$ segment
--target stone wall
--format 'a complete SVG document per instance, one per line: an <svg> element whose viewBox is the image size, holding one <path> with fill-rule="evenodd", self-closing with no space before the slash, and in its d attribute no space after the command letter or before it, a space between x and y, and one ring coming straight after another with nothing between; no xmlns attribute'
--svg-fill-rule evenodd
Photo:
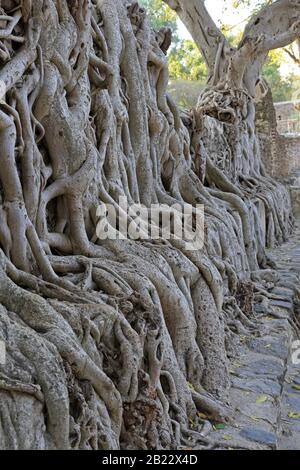
<svg viewBox="0 0 300 470"><path fill-rule="evenodd" d="M288 173L290 176L291 174L299 171L299 175L300 173L300 135L286 135L280 137L283 139L286 150L287 158L288 161L287 164L289 170Z"/></svg>
<svg viewBox="0 0 300 470"><path fill-rule="evenodd" d="M290 197L291 197L292 211L295 217L298 218L300 217L300 186L294 185L289 187Z"/></svg>
<svg viewBox="0 0 300 470"><path fill-rule="evenodd" d="M267 94L261 101L256 102L256 126L260 142L262 156L262 160L268 174L276 178L286 178L289 174L289 168L287 150L285 143L285 139L278 133L277 126L277 117L273 102L271 90L269 90Z"/></svg>
<svg viewBox="0 0 300 470"><path fill-rule="evenodd" d="M276 113L277 122L277 126L279 133L300 133L300 101L293 102L289 102L275 103L274 105Z"/></svg>
<svg viewBox="0 0 300 470"><path fill-rule="evenodd" d="M286 144L286 140L285 136L277 135L272 136L269 134L258 133L259 138L262 157L263 163L268 174L275 178L279 179L286 178L290 175L290 171L288 151Z"/></svg>
<svg viewBox="0 0 300 470"><path fill-rule="evenodd" d="M268 174L278 179L286 179L292 177L298 173L299 173L299 185L300 183L300 135L274 135L259 133L259 138L263 162Z"/></svg>
<svg viewBox="0 0 300 470"><path fill-rule="evenodd" d="M256 108L256 125L259 137L263 162L268 173L272 176L279 179L287 179L298 172L300 173L300 135L287 134L283 135L279 134L278 129L278 113L281 112L282 118L286 118L291 115L292 110L298 112L292 103L282 103L274 106L270 89L262 101L258 102ZM299 184L300 186L300 177Z"/></svg>
<svg viewBox="0 0 300 470"><path fill-rule="evenodd" d="M300 101L296 101L298 102L282 102L274 103L277 119L278 121L292 119L298 116L299 115L300 107Z"/></svg>

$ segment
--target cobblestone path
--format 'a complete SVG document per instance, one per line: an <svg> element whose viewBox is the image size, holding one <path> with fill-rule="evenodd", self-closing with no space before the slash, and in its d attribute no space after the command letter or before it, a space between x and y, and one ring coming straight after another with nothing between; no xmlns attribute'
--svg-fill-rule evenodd
<svg viewBox="0 0 300 470"><path fill-rule="evenodd" d="M262 295L260 301L255 304L255 311L258 323L258 331L250 335L239 335L237 353L232 355L230 370L232 381L232 387L230 393L230 403L234 411L233 423L229 425L215 425L213 431L210 436L224 443L224 447L229 448L256 449L300 449L300 341L298 345L299 353L297 353L297 344L293 342L298 339L295 327L295 317L300 319L300 285L299 281L300 269L300 221L298 221L293 235L287 243L268 252L277 264L276 271L265 271L265 283L264 288L268 293L267 297ZM298 359L299 364L294 363Z"/></svg>

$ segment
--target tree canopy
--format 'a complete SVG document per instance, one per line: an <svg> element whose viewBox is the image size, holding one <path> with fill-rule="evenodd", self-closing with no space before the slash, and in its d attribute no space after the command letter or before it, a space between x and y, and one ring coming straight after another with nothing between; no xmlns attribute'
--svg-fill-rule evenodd
<svg viewBox="0 0 300 470"><path fill-rule="evenodd" d="M141 4L145 7L149 15L152 27L156 30L164 26L171 27L173 38L173 44L168 54L169 74L171 82L170 91L176 98L183 107L187 106L189 107L194 105L197 99L196 87L193 85L191 93L189 81L198 82L199 89L204 88L207 75L207 71L204 60L198 48L193 40L180 38L178 31L178 18L175 12L161 0L141 0ZM268 58L262 69L262 75L268 82L271 87L274 101L287 101L292 100L297 93L298 85L299 81L293 72L286 74L282 74L282 65L297 60L297 55L295 51L295 47L290 46L287 50L291 55L294 50L293 58L289 58L283 49L279 50L270 51ZM224 1L224 10L231 8L238 8L241 6L249 7L249 18L263 7L273 2L269 0L256 1L242 0L232 0L231 5ZM223 24L221 28L229 43L236 46L241 38L242 32L232 28L233 25L227 24Z"/></svg>

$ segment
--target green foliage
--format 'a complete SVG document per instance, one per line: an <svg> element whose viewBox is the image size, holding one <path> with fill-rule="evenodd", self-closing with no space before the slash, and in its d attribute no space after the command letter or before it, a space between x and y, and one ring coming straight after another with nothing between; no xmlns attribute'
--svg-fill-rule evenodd
<svg viewBox="0 0 300 470"><path fill-rule="evenodd" d="M249 8L251 8L251 14L253 14L260 10L263 7L272 3L273 3L273 0L232 0L231 3L232 8L237 8L241 6L245 6ZM227 4L227 0L226 0L226 2Z"/></svg>
<svg viewBox="0 0 300 470"><path fill-rule="evenodd" d="M168 92L179 106L180 108L185 109L191 108L195 106L197 102L200 92L204 87L206 83L199 81L194 81L178 79L176 80L171 80L169 86Z"/></svg>
<svg viewBox="0 0 300 470"><path fill-rule="evenodd" d="M182 108L183 107L195 106L200 90L204 87L206 79L206 65L198 49L192 40L181 40L178 36L177 16L175 12L168 7L162 0L140 0L140 4L147 10L150 20L152 28L156 30L166 26L171 28L173 35L173 45L170 49L168 57L170 78L171 82L170 87L170 92ZM274 101L288 101L294 99L295 95L299 99L298 93L300 78L290 75L287 77L282 77L281 70L281 65L286 62L286 54L281 50L270 51L268 59L263 69L263 75L270 85L273 93ZM245 7L249 8L249 17L264 6L274 2L271 0L232 0L229 2L224 0L224 10L231 8ZM237 46L242 36L242 31L235 31L231 25L223 24L221 29L229 42L232 46Z"/></svg>
<svg viewBox="0 0 300 470"><path fill-rule="evenodd" d="M233 47L237 47L242 38L242 31L234 32L233 34L233 28L231 25L223 24L220 29L222 29L221 30L229 44Z"/></svg>
<svg viewBox="0 0 300 470"><path fill-rule="evenodd" d="M294 99L298 99L299 93L296 92L299 88L299 77L294 76L293 74L283 77L281 70L281 66L289 60L288 56L281 48L270 52L266 63L263 68L262 75L268 82L272 88L273 98L275 102L282 101L289 101ZM228 4L228 0L223 0L224 4L224 10L228 10L230 8L246 7L249 11L249 18L265 6L272 4L275 0L232 0L229 7ZM228 33L230 33L234 38L230 40L231 44L236 45L241 38L242 33L239 33L233 36L232 33L232 27L226 25L221 28L228 39ZM299 76L300 74L300 68L299 70Z"/></svg>
<svg viewBox="0 0 300 470"><path fill-rule="evenodd" d="M172 31L173 37L173 41L178 39L177 32L177 16L175 12L170 8L161 0L139 0L139 4L145 8L148 14L152 28L156 31L163 27L169 27Z"/></svg>
<svg viewBox="0 0 300 470"><path fill-rule="evenodd" d="M171 50L169 57L169 71L171 79L178 79L196 81L205 81L206 73L206 66L204 61L198 49L195 44L192 40L185 40L181 41L179 45Z"/></svg>
<svg viewBox="0 0 300 470"><path fill-rule="evenodd" d="M267 61L263 68L262 75L267 81L271 87L273 95L274 102L284 101L288 101L292 99L294 90L294 83L293 76L289 76L285 78L283 78L280 72L280 68L285 59L283 50L274 50L269 53Z"/></svg>
<svg viewBox="0 0 300 470"><path fill-rule="evenodd" d="M168 7L162 0L140 0L140 4L147 10L151 25L154 30L158 30L163 27L170 27L172 31L172 41L173 45L170 50L168 58L169 62L169 67L170 79L174 80L191 81L205 81L206 71L206 67L203 59L198 49L192 40L180 40L178 36L177 16L175 12Z"/></svg>

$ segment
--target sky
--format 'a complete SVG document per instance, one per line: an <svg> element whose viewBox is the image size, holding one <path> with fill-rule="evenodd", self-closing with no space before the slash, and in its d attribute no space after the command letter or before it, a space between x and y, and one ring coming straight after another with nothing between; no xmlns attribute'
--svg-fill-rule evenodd
<svg viewBox="0 0 300 470"><path fill-rule="evenodd" d="M243 23L248 19L250 12L249 8L245 7L240 7L237 9L227 7L227 9L224 8L226 4L232 3L228 0L226 2L223 0L207 0L205 3L208 10L215 21L219 26L222 22L224 24L237 25L240 23L242 23L239 27L241 28Z"/></svg>
<svg viewBox="0 0 300 470"><path fill-rule="evenodd" d="M249 16L250 12L248 8L237 8L239 9L228 8L226 12L224 6L229 4L230 0L225 1L223 0L206 0L206 6L208 10L215 22L219 25L224 24L237 25L237 28L242 28L245 21ZM189 33L181 21L179 19L179 32L180 36L184 39L189 39L190 35Z"/></svg>
<svg viewBox="0 0 300 470"><path fill-rule="evenodd" d="M236 9L228 7L225 9L226 4L228 5L231 3L230 0L205 0L206 7L214 20L219 27L222 24L226 24L230 25L235 26L234 30L238 31L243 29L248 20L251 13L250 9L246 7L240 7ZM281 72L282 76L286 76L291 73L299 74L299 67L297 66L287 57L286 63L282 64L281 68ZM182 39L191 39L190 35L186 28L180 20L178 20L178 28L179 34Z"/></svg>

